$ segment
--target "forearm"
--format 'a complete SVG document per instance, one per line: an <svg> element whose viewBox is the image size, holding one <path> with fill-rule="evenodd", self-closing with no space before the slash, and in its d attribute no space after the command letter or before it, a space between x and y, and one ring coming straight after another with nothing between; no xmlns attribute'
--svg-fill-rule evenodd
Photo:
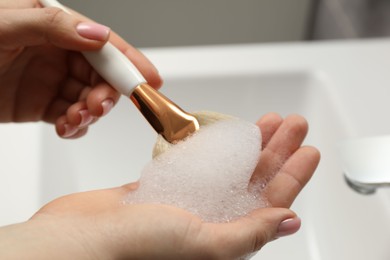
<svg viewBox="0 0 390 260"><path fill-rule="evenodd" d="M73 239L73 237L65 233L72 233L72 230L61 227L50 221L39 221L31 220L29 221L0 228L0 259L16 259L20 260L27 259L90 259L95 258L93 254L89 254L88 249L85 245L80 243L77 239ZM72 234L77 238L78 234Z"/></svg>

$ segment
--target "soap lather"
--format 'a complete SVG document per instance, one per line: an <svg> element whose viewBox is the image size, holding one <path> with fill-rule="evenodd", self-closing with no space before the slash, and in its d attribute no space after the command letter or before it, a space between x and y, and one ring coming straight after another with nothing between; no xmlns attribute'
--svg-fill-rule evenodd
<svg viewBox="0 0 390 260"><path fill-rule="evenodd" d="M104 79L119 92L132 100L143 115L157 132L163 136L168 142L173 143L183 139L194 132L199 129L199 124L196 118L192 115L184 111L174 103L155 89L148 85L145 79L135 66L131 62L128 58L109 42L98 51L84 51L82 53L91 65L100 75ZM64 6L55 0L40 0L41 4L46 7L57 7L70 14L72 13Z"/></svg>

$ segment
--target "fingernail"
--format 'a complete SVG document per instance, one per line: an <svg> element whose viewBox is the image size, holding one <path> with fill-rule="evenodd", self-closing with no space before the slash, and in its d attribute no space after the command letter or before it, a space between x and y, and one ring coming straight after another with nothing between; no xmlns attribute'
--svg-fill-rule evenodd
<svg viewBox="0 0 390 260"><path fill-rule="evenodd" d="M112 108L113 108L114 104L113 100L109 99L105 100L101 103L103 110L102 116L104 116L109 113Z"/></svg>
<svg viewBox="0 0 390 260"><path fill-rule="evenodd" d="M276 236L276 238L277 238L290 235L296 233L299 229L301 225L301 220L299 217L295 217L295 218L286 219L280 223Z"/></svg>
<svg viewBox="0 0 390 260"><path fill-rule="evenodd" d="M84 23L79 23L76 28L77 31L79 35L83 37L88 39L101 41L105 41L109 38L110 28L100 24L94 23L82 22Z"/></svg>
<svg viewBox="0 0 390 260"><path fill-rule="evenodd" d="M78 132L78 128L74 126L68 125L70 124L65 124L64 127L65 131L63 135L62 136L63 138L67 138L72 136L74 135Z"/></svg>
<svg viewBox="0 0 390 260"><path fill-rule="evenodd" d="M93 117L90 115L89 111L85 109L86 110L83 110L79 111L80 117L81 115L81 120L79 126L79 128L82 128L88 125L93 121Z"/></svg>

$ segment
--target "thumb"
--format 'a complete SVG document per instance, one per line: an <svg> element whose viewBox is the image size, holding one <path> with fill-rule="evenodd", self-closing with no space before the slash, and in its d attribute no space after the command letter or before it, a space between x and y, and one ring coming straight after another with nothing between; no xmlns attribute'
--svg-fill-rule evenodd
<svg viewBox="0 0 390 260"><path fill-rule="evenodd" d="M0 9L0 48L5 49L14 49L27 46L35 46L49 43L61 48L80 51L87 50L95 50L101 48L109 38L110 29L102 25L91 22L83 22L78 17L70 15L58 8L49 7L47 8L11 9Z"/></svg>
<svg viewBox="0 0 390 260"><path fill-rule="evenodd" d="M218 231L214 234L218 234L218 238L215 238L214 242L224 249L224 256L227 259L239 257L253 253L259 250L267 243L277 238L295 233L300 229L301 222L294 212L288 209L282 208L263 208L254 211L248 215L230 223L219 224Z"/></svg>

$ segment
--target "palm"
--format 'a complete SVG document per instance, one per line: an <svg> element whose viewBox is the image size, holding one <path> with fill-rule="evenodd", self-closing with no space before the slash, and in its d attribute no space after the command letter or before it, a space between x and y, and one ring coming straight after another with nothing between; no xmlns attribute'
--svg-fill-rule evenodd
<svg viewBox="0 0 390 260"><path fill-rule="evenodd" d="M263 150L259 164L253 175L252 181L265 178L272 178L268 183L266 188L267 196L272 207L256 210L247 216L230 223L215 224L202 222L200 218L178 208L162 205L123 205L124 199L128 193L137 188L136 183L123 186L118 188L80 193L63 197L52 202L41 209L32 219L39 219L46 216L84 228L90 228L89 232L95 232L99 229L99 234L109 238L116 243L122 243L124 247L123 255L130 255L147 258L169 258L190 256L195 259L215 258L222 259L229 259L238 257L257 250L273 237L265 237L269 223L280 217L284 218L292 213L282 208L288 208L300 191L310 178L319 161L319 155L316 149L311 147L300 147L307 131L306 121L296 115L283 120L272 113L263 117L258 123L263 135ZM153 250L143 250L143 243L153 244ZM131 244L134 240L138 241L137 245ZM111 250L104 247L102 250Z"/></svg>
<svg viewBox="0 0 390 260"><path fill-rule="evenodd" d="M227 233L239 238L240 234L249 231L242 228L238 222L237 227L225 229L225 224L204 223L200 218L182 209L166 205L140 204L123 206L122 202L127 194L133 190L134 184L118 188L80 193L63 197L48 204L35 214L32 219L48 221L48 217L66 230L72 226L77 226L79 232L85 233L92 237L102 236L108 237L116 243L124 243L126 254L131 254L134 259L174 259L187 258L189 254L193 259L214 259L215 255L220 251L213 247L206 251L210 244L217 244L220 249L224 248L229 241L225 238ZM253 250L253 243L247 243L247 247L233 253L237 257ZM143 243L154 246L152 251L142 247ZM251 239L256 240L255 230L251 230ZM142 244L139 248L134 244L135 240ZM109 251L110 247L97 249L104 251ZM104 227L103 231L97 231L96 227ZM236 243L235 239L230 239L232 244ZM216 259L227 259L220 256ZM174 251L174 257L171 256Z"/></svg>
<svg viewBox="0 0 390 260"><path fill-rule="evenodd" d="M120 224L104 230L105 235L109 236L124 233L129 235L120 238L129 242L128 248L132 250L132 254L137 253L132 242L135 238L132 234L138 234L137 239L142 240L155 245L155 250L160 252L154 257L161 257L164 250L170 251L187 246L184 240L186 236L192 237L197 232L201 229L202 224L201 219L183 210L173 207L161 205L131 205L123 206L122 203L127 193L131 192L133 184L118 188L80 193L71 195L60 198L48 204L35 214L32 219L38 220L42 218L47 219L47 216L65 222L65 227L68 220L72 223L77 222L79 226L88 228L83 232L94 233L90 224L92 222L97 226L107 227L107 223L115 223ZM169 238L162 245L161 237ZM145 252L139 252L139 255L145 256ZM176 244L171 242L176 240Z"/></svg>

